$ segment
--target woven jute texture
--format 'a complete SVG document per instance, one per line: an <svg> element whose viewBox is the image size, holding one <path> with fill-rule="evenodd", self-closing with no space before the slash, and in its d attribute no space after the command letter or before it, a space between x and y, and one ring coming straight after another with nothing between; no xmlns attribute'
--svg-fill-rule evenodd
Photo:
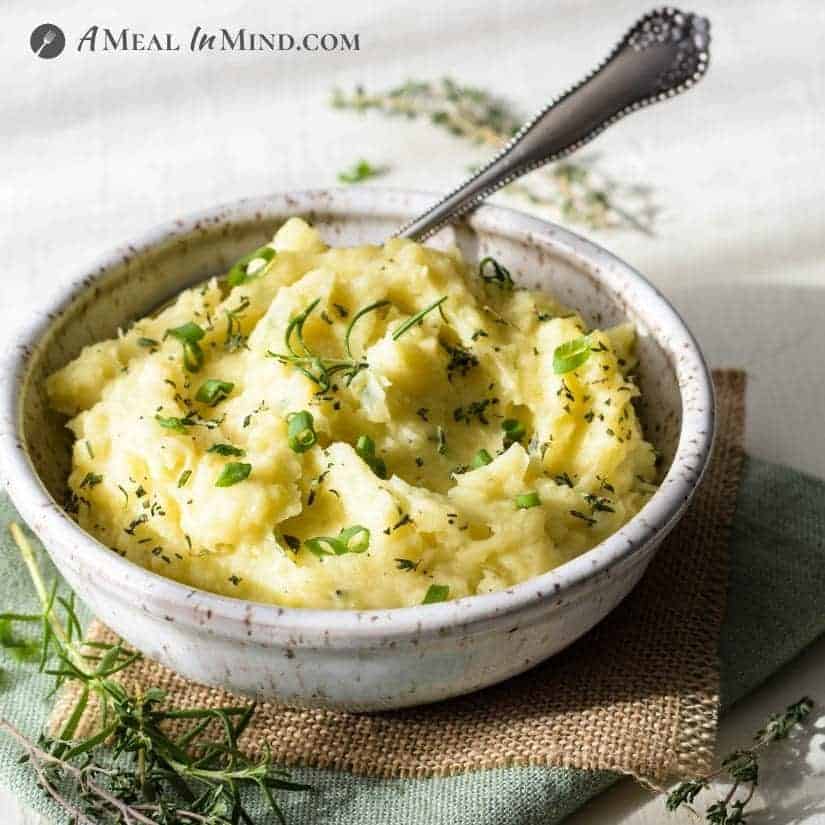
<svg viewBox="0 0 825 825"><path fill-rule="evenodd" d="M457 699L420 708L369 715L261 704L241 745L254 756L268 743L276 764L313 766L383 777L435 776L511 765L540 765L616 771L654 779L704 772L709 768L715 742L719 676L717 647L725 600L728 530L733 518L743 456L744 374L732 370L715 373L718 432L713 460L691 508L660 549L638 587L610 616L566 651L506 683ZM222 691L188 682L151 660L140 660L123 675L131 686L163 688L176 707L235 705L242 701ZM56 727L70 710L74 696L69 689L58 700L51 721ZM96 640L113 641L111 631L95 622L89 636Z"/></svg>

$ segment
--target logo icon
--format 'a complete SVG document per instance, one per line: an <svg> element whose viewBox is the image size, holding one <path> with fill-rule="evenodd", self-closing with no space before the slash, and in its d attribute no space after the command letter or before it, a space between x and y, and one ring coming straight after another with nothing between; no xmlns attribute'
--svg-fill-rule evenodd
<svg viewBox="0 0 825 825"><path fill-rule="evenodd" d="M32 33L30 39L30 45L32 50L36 56L45 59L49 59L54 58L61 54L65 47L65 36L62 30L54 24L46 23L36 27Z"/></svg>

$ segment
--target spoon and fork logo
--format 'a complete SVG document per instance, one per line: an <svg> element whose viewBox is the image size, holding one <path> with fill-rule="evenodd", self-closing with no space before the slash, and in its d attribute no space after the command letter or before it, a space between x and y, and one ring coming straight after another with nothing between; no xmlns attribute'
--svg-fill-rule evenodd
<svg viewBox="0 0 825 825"><path fill-rule="evenodd" d="M50 59L56 57L61 54L65 47L65 36L62 30L58 26L49 23L45 23L36 27L32 33L30 39L30 45L32 50L37 57L44 59Z"/></svg>

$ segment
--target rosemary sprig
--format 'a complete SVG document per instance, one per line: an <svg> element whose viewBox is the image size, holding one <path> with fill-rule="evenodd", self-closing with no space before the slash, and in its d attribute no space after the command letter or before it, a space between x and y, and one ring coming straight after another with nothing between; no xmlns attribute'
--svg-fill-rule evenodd
<svg viewBox="0 0 825 825"><path fill-rule="evenodd" d="M727 778L732 785L724 796L715 800L705 811L704 818L711 825L746 825L748 814L747 808L753 798L759 779L759 756L761 751L771 744L788 737L794 729L803 723L810 713L814 704L810 698L805 697L786 707L784 711L770 716L766 725L755 734L751 747L733 751L722 759L718 769L706 775L682 782L666 795L665 804L668 811L675 811L684 807L700 817L692 804L702 792L709 790L712 781L719 778Z"/></svg>
<svg viewBox="0 0 825 825"><path fill-rule="evenodd" d="M350 340L353 329L358 320L368 312L383 306L385 302L377 302L357 312L348 325L344 339L347 358L334 358L322 356L314 351L304 339L304 325L322 299L317 298L297 315L291 318L287 326L284 337L285 353L276 353L269 350L267 354L284 364L290 365L318 385L322 393L331 389L333 377L340 373L348 385L359 372L369 366L363 358L354 358L351 353ZM292 342L295 337L298 346Z"/></svg>
<svg viewBox="0 0 825 825"><path fill-rule="evenodd" d="M319 304L321 299L317 298L298 314L291 318L285 330L284 341L285 352L280 353L268 351L267 355L276 359L283 364L292 366L319 386L319 392L326 392L332 387L334 376L341 375L347 387L359 372L369 367L368 363L362 355L356 357L353 352L351 340L354 329L359 320L369 313L391 304L390 300L380 300L367 305L354 313L346 329L343 341L346 358L339 358L323 356L313 350L304 338L304 326ZM391 335L394 342L424 318L431 311L440 307L447 299L447 295L405 320Z"/></svg>
<svg viewBox="0 0 825 825"><path fill-rule="evenodd" d="M461 84L450 78L430 82L411 81L387 90L372 92L359 85L350 93L335 89L330 104L335 108L364 112L372 110L391 116L424 119L458 137L498 150L518 131L525 119L508 102L480 88ZM507 187L511 193L549 211L556 218L566 222L586 225L593 229L628 228L650 234L655 213L649 188L622 183L598 170L593 158L559 162L543 168Z"/></svg>
<svg viewBox="0 0 825 825"><path fill-rule="evenodd" d="M7 720L0 718L0 730L18 742L44 791L80 825L236 825L253 823L241 797L245 788L256 789L279 822L285 821L274 795L276 791L306 790L307 786L289 782L287 774L274 768L270 753L255 762L244 755L237 743L252 719L256 706L180 709L167 706L165 692L151 687L145 693L128 691L114 676L141 657L120 643L110 644L84 641L73 598L59 595L56 582L47 588L31 546L16 523L9 527L29 572L41 609L33 614L0 613L0 619L12 626L39 627L40 636L30 641L39 651L40 670L55 677L55 690L67 681L78 682L81 690L75 705L55 737L42 735L35 743ZM100 706L99 729L89 736L79 737L80 725L93 695Z"/></svg>

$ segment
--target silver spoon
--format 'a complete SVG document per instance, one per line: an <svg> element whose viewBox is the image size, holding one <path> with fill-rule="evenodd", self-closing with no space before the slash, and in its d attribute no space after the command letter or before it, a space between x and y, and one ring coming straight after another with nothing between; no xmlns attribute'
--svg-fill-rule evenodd
<svg viewBox="0 0 825 825"><path fill-rule="evenodd" d="M469 212L495 191L525 174L575 151L625 115L650 104L667 99L689 88L704 76L709 61L710 23L706 18L671 8L663 8L648 13L633 26L599 67L531 119L488 164L423 214L398 231L397 236L423 241L456 218Z"/></svg>

